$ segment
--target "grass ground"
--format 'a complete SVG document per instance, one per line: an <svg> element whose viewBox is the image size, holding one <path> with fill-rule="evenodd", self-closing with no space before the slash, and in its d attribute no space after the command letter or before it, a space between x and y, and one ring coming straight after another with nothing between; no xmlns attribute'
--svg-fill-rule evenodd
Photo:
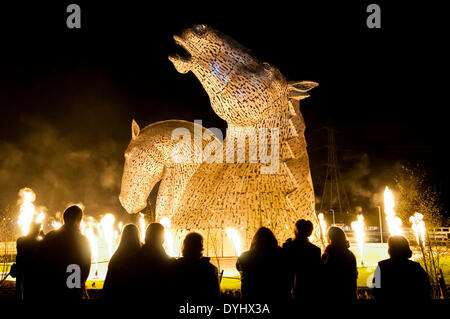
<svg viewBox="0 0 450 319"><path fill-rule="evenodd" d="M358 287L362 287L366 288L368 286L367 283L372 281L372 278L376 267L359 267L358 270ZM241 285L240 278L238 277L227 277L222 279L221 285L221 289L222 291L227 290L233 290L240 289L240 283ZM448 279L450 280L450 272L448 275Z"/></svg>
<svg viewBox="0 0 450 319"><path fill-rule="evenodd" d="M367 288L371 284L372 280L376 267L358 267L358 279L357 283L359 288ZM222 291L227 290L233 290L240 289L240 281L239 277L228 277L222 279L221 287ZM445 281L448 287L450 284L450 256L440 257L441 268L443 272Z"/></svg>
<svg viewBox="0 0 450 319"><path fill-rule="evenodd" d="M239 290L241 285L240 278L238 277L224 277L221 282L221 289L222 291L229 290ZM86 285L87 289L102 289L103 285L103 281L101 280L87 280Z"/></svg>
<svg viewBox="0 0 450 319"><path fill-rule="evenodd" d="M441 257L440 260L441 264L441 268L443 272L445 280L448 286L449 284L450 286L450 256L445 256L447 257Z"/></svg>
<svg viewBox="0 0 450 319"><path fill-rule="evenodd" d="M358 287L367 287L373 277L374 272L376 268L377 267L359 267L358 270ZM443 256L445 257L440 257L440 262L441 268L443 272L445 281L448 287L450 284L450 256ZM416 261L421 263L423 268L422 260L416 260Z"/></svg>

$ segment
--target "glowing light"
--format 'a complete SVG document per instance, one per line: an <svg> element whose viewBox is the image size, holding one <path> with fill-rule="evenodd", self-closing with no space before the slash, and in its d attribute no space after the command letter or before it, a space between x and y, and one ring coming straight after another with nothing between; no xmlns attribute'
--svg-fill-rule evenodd
<svg viewBox="0 0 450 319"><path fill-rule="evenodd" d="M113 227L114 225L115 219L114 215L110 214L106 214L101 220L100 223L103 236L103 240L104 239L107 246L108 253L110 259L112 255L114 247L114 231Z"/></svg>
<svg viewBox="0 0 450 319"><path fill-rule="evenodd" d="M170 228L171 224L171 220L167 217L162 217L159 223L163 225L165 229L164 234L164 245L163 245L166 251L169 256L173 257L175 256L174 247L174 237Z"/></svg>
<svg viewBox="0 0 450 319"><path fill-rule="evenodd" d="M21 229L22 235L26 236L29 232L32 221L39 223L43 221L45 217L45 213L41 211L42 212L37 212L35 205L33 204L36 199L36 196L34 192L31 188L22 188L19 192L19 197L20 210L19 208L20 213L18 219L18 223Z"/></svg>
<svg viewBox="0 0 450 319"><path fill-rule="evenodd" d="M114 230L114 251L117 246L119 242L119 232L116 230Z"/></svg>
<svg viewBox="0 0 450 319"><path fill-rule="evenodd" d="M242 252L242 245L240 236L236 229L232 228L226 228L226 232L228 237L232 240L237 256L240 256Z"/></svg>
<svg viewBox="0 0 450 319"><path fill-rule="evenodd" d="M143 214L140 214L139 221L140 238L143 243L145 242L145 238L146 224Z"/></svg>
<svg viewBox="0 0 450 319"><path fill-rule="evenodd" d="M395 205L394 198L392 193L389 189L387 186L384 192L384 210L386 215L386 219L389 231L391 235L392 236L399 235L403 235L402 225L402 221L401 220L396 214L394 210Z"/></svg>
<svg viewBox="0 0 450 319"><path fill-rule="evenodd" d="M351 223L352 230L355 232L355 237L358 244L359 248L361 263L362 265L363 263L363 253L365 237L365 229L364 218L362 214L358 214L358 220Z"/></svg>
<svg viewBox="0 0 450 319"><path fill-rule="evenodd" d="M52 227L56 230L60 228L62 225L63 224L57 221L53 221L52 223Z"/></svg>
<svg viewBox="0 0 450 319"><path fill-rule="evenodd" d="M89 242L91 250L91 259L94 266L93 270L95 275L98 273L98 240L94 232L93 224L91 221L86 228L85 232L85 236L86 236Z"/></svg>
<svg viewBox="0 0 450 319"><path fill-rule="evenodd" d="M29 232L30 228L30 224L31 224L34 216L35 208L33 203L36 198L35 193L29 188L24 188L19 191L20 200L21 204L20 209L20 214L18 220L18 224L20 225L22 233L25 237Z"/></svg>
<svg viewBox="0 0 450 319"><path fill-rule="evenodd" d="M86 224L83 219L80 224L80 228L81 232L83 235L85 234Z"/></svg>
<svg viewBox="0 0 450 319"><path fill-rule="evenodd" d="M425 223L423 220L423 215L417 212L409 218L409 220L412 224L412 226L418 245L423 245L421 246L425 247L425 238L426 228Z"/></svg>
<svg viewBox="0 0 450 319"><path fill-rule="evenodd" d="M321 214L318 214L319 221L323 238L324 241L327 241L325 240L326 238L327 228L327 224L324 218L324 214L323 213L319 213Z"/></svg>
<svg viewBox="0 0 450 319"><path fill-rule="evenodd" d="M40 212L37 216L35 220L38 223L42 223L45 218L46 215L44 214L46 213Z"/></svg>

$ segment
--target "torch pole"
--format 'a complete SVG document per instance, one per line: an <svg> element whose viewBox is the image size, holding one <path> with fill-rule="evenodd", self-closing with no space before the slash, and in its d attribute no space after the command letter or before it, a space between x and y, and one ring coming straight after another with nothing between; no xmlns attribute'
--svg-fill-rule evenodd
<svg viewBox="0 0 450 319"><path fill-rule="evenodd" d="M447 288L446 288L447 286L445 282L445 279L441 268L439 268L440 276L439 281L442 293L443 293L443 297L444 299L448 299Z"/></svg>
<svg viewBox="0 0 450 319"><path fill-rule="evenodd" d="M376 206L378 207L379 214L379 218L380 234L380 238L382 244L383 242L383 234L382 223L381 210L380 206Z"/></svg>
<svg viewBox="0 0 450 319"><path fill-rule="evenodd" d="M428 229L426 229L426 236L428 240L429 249L431 262L431 265L434 277L433 284L436 284L438 287L441 296L444 296L444 294L442 290L442 288L439 283L439 277L437 272L437 268L435 262L432 247L431 240L429 234Z"/></svg>
<svg viewBox="0 0 450 319"><path fill-rule="evenodd" d="M418 243L420 247L422 254L425 268L425 272L426 270L427 274L430 274L430 271L429 273L426 257L424 250L424 247L425 243L423 243L422 239L419 234L418 239L419 237L419 239Z"/></svg>

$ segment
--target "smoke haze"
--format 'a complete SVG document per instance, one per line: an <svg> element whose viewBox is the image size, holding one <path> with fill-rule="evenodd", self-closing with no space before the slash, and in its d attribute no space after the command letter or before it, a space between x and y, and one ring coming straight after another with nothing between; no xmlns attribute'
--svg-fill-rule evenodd
<svg viewBox="0 0 450 319"><path fill-rule="evenodd" d="M0 141L0 207L9 206L14 209L18 191L23 187L30 187L36 192L36 203L47 207L51 215L64 209L68 202L82 202L86 207L87 213L95 216L110 211L124 213L117 198L119 193L122 170L122 155L129 141L121 122L123 115L118 106L120 99L114 95L104 79L82 79L93 81L82 87L66 89L66 82L74 79L64 78L55 83L43 82L36 88L27 92L27 101L42 101L50 86L54 90L61 90L61 95L65 98L47 102L56 108L57 121L40 114L38 104L35 112L22 113L18 119L20 130L11 133L16 136L14 142L4 139Z"/></svg>

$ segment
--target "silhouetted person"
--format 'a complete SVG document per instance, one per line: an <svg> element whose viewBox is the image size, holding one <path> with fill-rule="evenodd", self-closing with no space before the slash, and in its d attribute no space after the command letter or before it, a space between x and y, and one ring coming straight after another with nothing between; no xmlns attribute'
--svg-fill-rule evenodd
<svg viewBox="0 0 450 319"><path fill-rule="evenodd" d="M281 301L290 299L290 286L285 257L283 251L278 245L277 240L271 230L262 226L254 236L249 251L243 253L237 260L236 267L241 275L241 294L243 299L258 301Z"/></svg>
<svg viewBox="0 0 450 319"><path fill-rule="evenodd" d="M132 276L131 273L135 267L135 261L134 259L136 255L140 250L141 246L138 228L133 224L128 224L123 228L120 242L117 249L111 258L108 266L108 270L105 279L103 289L104 297L108 299L127 299L131 296L130 291L132 288L130 280Z"/></svg>
<svg viewBox="0 0 450 319"><path fill-rule="evenodd" d="M331 227L328 231L328 237L329 245L326 247L325 252L322 257L323 263L323 283L322 288L324 293L323 295L329 302L344 303L350 303L356 301L357 297L357 279L358 275L356 259L353 253L349 249L349 243L343 230L337 227Z"/></svg>
<svg viewBox="0 0 450 319"><path fill-rule="evenodd" d="M42 274L41 281L43 292L41 297L50 302L54 300L65 302L71 302L81 300L85 292L85 283L90 271L91 261L91 252L89 243L87 238L81 234L80 225L83 215L81 208L77 206L71 206L65 210L63 215L64 225L57 230L49 232L43 240L39 251L39 255L41 259L40 268Z"/></svg>
<svg viewBox="0 0 450 319"><path fill-rule="evenodd" d="M43 237L39 237L42 235L40 229L42 224L32 223L30 227L29 233L25 236L18 238L17 243L17 248L16 265L17 269L16 284L16 293L18 300L24 301L28 300L32 300L37 292L37 279L38 273L37 268L37 253Z"/></svg>
<svg viewBox="0 0 450 319"><path fill-rule="evenodd" d="M290 239L282 246L288 261L288 269L290 272L290 280L292 283L293 297L298 301L305 301L305 302L318 300L321 296L321 291L320 291L322 275L321 272L322 263L321 254L321 249L310 242L308 238L312 234L313 228L312 222L307 220L301 219L296 222L295 227L295 240Z"/></svg>
<svg viewBox="0 0 450 319"><path fill-rule="evenodd" d="M203 238L199 233L192 232L187 234L183 242L182 251L183 257L177 260L177 275L178 281L177 283L180 301L209 302L213 302L218 300L220 294L220 290L217 267L210 263L210 258L202 256L203 248Z"/></svg>
<svg viewBox="0 0 450 319"><path fill-rule="evenodd" d="M409 303L426 302L431 299L430 292L430 284L428 276L419 263L409 260L412 255L407 239L402 236L391 236L388 241L388 251L390 258L379 262L374 277L374 293L377 300L388 303L407 302Z"/></svg>
<svg viewBox="0 0 450 319"><path fill-rule="evenodd" d="M151 223L146 230L145 243L138 253L135 260L137 266L133 282L134 289L137 293L136 298L158 305L170 302L173 298L173 280L175 260L167 255L163 247L164 237L164 227L158 223Z"/></svg>

